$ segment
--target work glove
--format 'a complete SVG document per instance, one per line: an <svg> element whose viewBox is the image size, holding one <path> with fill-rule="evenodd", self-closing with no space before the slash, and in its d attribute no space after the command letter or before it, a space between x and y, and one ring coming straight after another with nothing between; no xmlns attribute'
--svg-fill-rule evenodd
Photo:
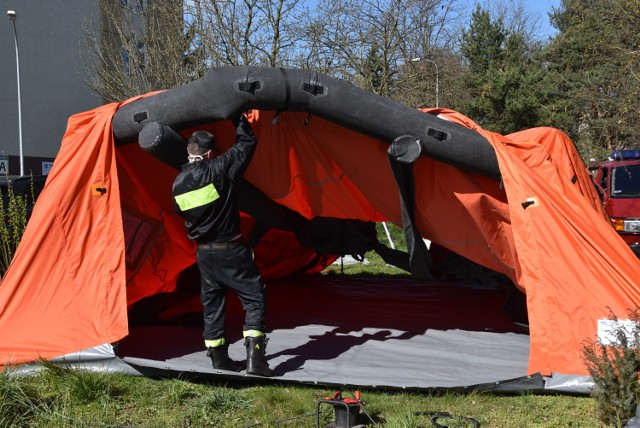
<svg viewBox="0 0 640 428"><path fill-rule="evenodd" d="M236 127L236 134L241 134L251 136L253 136L253 132L250 124L247 118L244 114L240 114L240 115L233 119L234 126Z"/></svg>
<svg viewBox="0 0 640 428"><path fill-rule="evenodd" d="M237 116L230 119L236 128L236 139L240 136L244 136L255 139L255 135L253 133L253 129L251 129L251 125L248 118L242 113Z"/></svg>
<svg viewBox="0 0 640 428"><path fill-rule="evenodd" d="M244 113L242 113L230 118L231 121L235 128L238 128L241 122L246 122L246 117Z"/></svg>

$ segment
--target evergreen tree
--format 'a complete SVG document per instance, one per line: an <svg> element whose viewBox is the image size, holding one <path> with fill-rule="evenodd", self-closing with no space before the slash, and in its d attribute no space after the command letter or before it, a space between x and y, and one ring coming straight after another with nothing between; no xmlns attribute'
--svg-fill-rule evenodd
<svg viewBox="0 0 640 428"><path fill-rule="evenodd" d="M525 35L520 33L508 33L501 19L492 20L489 12L478 5L472 16L472 21L468 31L463 31L461 38L461 51L469 67L462 77L462 87L469 92L470 98L459 103L456 108L487 129L506 134L520 130L542 125L545 118L543 106L538 96L544 81L544 70L540 62L535 60L534 54L540 51L538 47L527 45Z"/></svg>
<svg viewBox="0 0 640 428"><path fill-rule="evenodd" d="M639 37L637 27L640 16L640 7L637 0L563 0L559 8L552 13L552 22L560 32L547 50L546 55L551 70L562 76L561 85L567 102L559 102L558 108L565 110L573 122L569 133L578 144L583 156L596 157L614 149L638 147L640 134L637 127L640 117L637 106L640 89L640 81L636 72L638 61Z"/></svg>
<svg viewBox="0 0 640 428"><path fill-rule="evenodd" d="M472 21L469 30L462 33L462 52L469 63L470 71L475 74L480 74L488 72L495 64L499 62L502 55L503 46L506 36L502 20L492 21L489 12L485 10L478 4L472 16Z"/></svg>
<svg viewBox="0 0 640 428"><path fill-rule="evenodd" d="M380 54L380 50L378 44L374 41L369 49L368 54L361 67L362 71L362 77L356 81L360 86L377 94L388 95L390 84L384 73L384 60Z"/></svg>

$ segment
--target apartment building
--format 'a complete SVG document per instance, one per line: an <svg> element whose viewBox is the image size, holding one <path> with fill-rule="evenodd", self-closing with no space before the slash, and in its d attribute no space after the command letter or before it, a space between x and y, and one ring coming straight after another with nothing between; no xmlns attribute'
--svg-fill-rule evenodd
<svg viewBox="0 0 640 428"><path fill-rule="evenodd" d="M86 37L83 29L89 25L102 29L103 34L108 34L104 11L101 15L100 1L119 13L129 14L139 28L135 31L144 31L144 19L135 16L144 12L149 0L8 0L3 2L5 18L0 20L0 81L3 87L0 91L0 175L17 176L21 174L21 159L20 152L22 147L22 168L24 175L47 175L59 150L69 116L92 109L103 104L103 100L88 86L89 78L85 65L86 55L81 54ZM101 39L101 46L120 51L117 38ZM129 67L126 55L118 55L121 59L121 67ZM177 12L181 9L182 1L168 0L175 3ZM145 46L140 45L139 49L144 52Z"/></svg>

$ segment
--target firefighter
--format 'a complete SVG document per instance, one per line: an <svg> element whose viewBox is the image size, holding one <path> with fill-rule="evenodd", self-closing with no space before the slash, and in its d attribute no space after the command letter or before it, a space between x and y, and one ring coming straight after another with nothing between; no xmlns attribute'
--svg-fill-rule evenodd
<svg viewBox="0 0 640 428"><path fill-rule="evenodd" d="M246 374L272 377L273 373L269 367L265 355L267 340L265 330L266 290L259 271L254 262L252 249L244 242L240 230L240 216L236 198L236 184L245 171L256 149L257 140L246 117L242 114L232 121L236 129L236 142L230 149L218 156L212 155L216 138L207 131L195 131L189 139L187 147L188 159L173 184L173 193L176 211L184 217L188 237L197 243L197 262L201 277L201 298L204 309L204 342L215 369L242 371L242 365L229 357L227 340L225 336L225 315L227 290L231 289L239 298L245 313L243 332L247 354Z"/></svg>

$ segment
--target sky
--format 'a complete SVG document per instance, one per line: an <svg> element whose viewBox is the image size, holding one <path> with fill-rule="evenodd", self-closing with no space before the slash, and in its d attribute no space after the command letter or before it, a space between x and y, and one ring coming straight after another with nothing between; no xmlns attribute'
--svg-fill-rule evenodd
<svg viewBox="0 0 640 428"><path fill-rule="evenodd" d="M549 20L548 13L551 12L552 7L558 8L560 4L561 0L523 0L524 4L528 11L540 18L540 34L538 35L540 39L544 39L549 36L552 36L558 31L552 27ZM469 17L475 7L476 3L485 4L488 0L465 0L469 9Z"/></svg>
<svg viewBox="0 0 640 428"><path fill-rule="evenodd" d="M548 14L552 8L558 8L560 4L560 0L525 0L525 4L527 8L531 11L540 15L541 17L540 24L541 22L541 36L550 36L556 33L558 31L550 25Z"/></svg>

